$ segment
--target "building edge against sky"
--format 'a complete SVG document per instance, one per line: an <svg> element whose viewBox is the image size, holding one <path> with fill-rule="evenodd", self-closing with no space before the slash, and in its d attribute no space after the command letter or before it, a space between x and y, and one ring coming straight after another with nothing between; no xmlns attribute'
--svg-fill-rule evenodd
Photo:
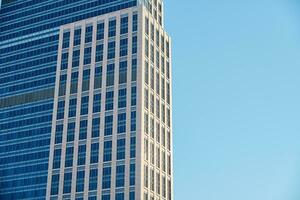
<svg viewBox="0 0 300 200"><path fill-rule="evenodd" d="M93 199L97 198L104 199L173 199L172 133L171 120L172 113L171 84L171 42L169 37L163 29L163 20L156 17L158 10L162 13L162 7L154 6L154 0L151 7L152 15L144 5L135 6L116 11L60 26L59 34L56 73L53 108L50 149L48 166L47 191L46 195L47 199L67 198L76 199ZM137 30L133 31L135 15L138 19ZM80 35L75 46L76 36L80 31ZM59 152L59 159L54 157ZM127 32L125 27L121 24L127 24ZM116 30L111 31L111 27Z"/></svg>

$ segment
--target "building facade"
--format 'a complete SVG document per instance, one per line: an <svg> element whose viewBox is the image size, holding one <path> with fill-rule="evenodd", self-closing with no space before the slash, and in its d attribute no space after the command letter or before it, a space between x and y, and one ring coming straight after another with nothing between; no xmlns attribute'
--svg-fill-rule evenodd
<svg viewBox="0 0 300 200"><path fill-rule="evenodd" d="M148 1L110 0L86 1L82 0L72 1L4 1L1 6L0 39L1 47L0 82L0 199L127 199L154 199L173 199L172 148L171 49L171 41L163 27L163 1Z"/></svg>

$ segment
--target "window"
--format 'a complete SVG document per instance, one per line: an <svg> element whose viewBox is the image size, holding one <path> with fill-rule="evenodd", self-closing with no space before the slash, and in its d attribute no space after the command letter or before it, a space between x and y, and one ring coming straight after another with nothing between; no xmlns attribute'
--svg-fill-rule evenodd
<svg viewBox="0 0 300 200"><path fill-rule="evenodd" d="M97 184L98 170L96 169L90 169L89 180L89 189L90 191L95 190L97 190Z"/></svg>
<svg viewBox="0 0 300 200"><path fill-rule="evenodd" d="M129 194L129 200L135 200L135 192L134 191L130 191Z"/></svg>
<svg viewBox="0 0 300 200"><path fill-rule="evenodd" d="M76 28L74 32L74 44L73 42L74 46L80 45L81 41L81 28L79 27L80 28Z"/></svg>
<svg viewBox="0 0 300 200"><path fill-rule="evenodd" d="M145 113L144 118L144 125L145 133L149 134L148 133L149 130L148 125L148 115L149 114Z"/></svg>
<svg viewBox="0 0 300 200"><path fill-rule="evenodd" d="M156 92L159 96L160 92L160 76L158 72L156 72Z"/></svg>
<svg viewBox="0 0 300 200"><path fill-rule="evenodd" d="M129 182L130 186L136 185L135 184L135 164L130 164L130 181Z"/></svg>
<svg viewBox="0 0 300 200"><path fill-rule="evenodd" d="M167 83L166 92L167 93L166 96L167 103L170 104L170 85L171 84Z"/></svg>
<svg viewBox="0 0 300 200"><path fill-rule="evenodd" d="M133 14L132 21L132 30L133 32L137 31L138 25L138 15L137 14Z"/></svg>
<svg viewBox="0 0 300 200"><path fill-rule="evenodd" d="M63 42L62 46L63 50L64 48L68 48L69 47L70 35L70 31L65 31L63 34Z"/></svg>
<svg viewBox="0 0 300 200"><path fill-rule="evenodd" d="M91 62L91 47L86 47L84 50L84 65L92 63Z"/></svg>
<svg viewBox="0 0 300 200"><path fill-rule="evenodd" d="M56 195L58 194L59 184L59 174L54 174L52 175L51 186L51 195Z"/></svg>
<svg viewBox="0 0 300 200"><path fill-rule="evenodd" d="M132 68L131 81L136 81L137 77L137 59L132 59Z"/></svg>
<svg viewBox="0 0 300 200"><path fill-rule="evenodd" d="M123 133L127 132L126 131L126 113L121 113L119 114L118 115L118 134Z"/></svg>
<svg viewBox="0 0 300 200"><path fill-rule="evenodd" d="M126 88L122 89L120 89L118 93L118 108L125 108L126 106Z"/></svg>
<svg viewBox="0 0 300 200"><path fill-rule="evenodd" d="M87 138L87 126L88 122L87 120L83 120L81 121L80 122L79 136L79 140L83 140Z"/></svg>
<svg viewBox="0 0 300 200"><path fill-rule="evenodd" d="M107 78L106 82L106 86L110 86L114 85L114 69L115 65L113 64L108 64L107 67L107 75L106 79Z"/></svg>
<svg viewBox="0 0 300 200"><path fill-rule="evenodd" d="M152 22L150 28L151 40L154 41L154 25Z"/></svg>
<svg viewBox="0 0 300 200"><path fill-rule="evenodd" d="M116 193L115 200L124 200L124 193Z"/></svg>
<svg viewBox="0 0 300 200"><path fill-rule="evenodd" d="M111 115L107 116L105 116L105 127L104 134L105 136L110 135L112 135L113 129L113 116Z"/></svg>
<svg viewBox="0 0 300 200"><path fill-rule="evenodd" d="M58 169L60 168L61 158L61 149L56 149L54 150L53 165L53 169Z"/></svg>
<svg viewBox="0 0 300 200"><path fill-rule="evenodd" d="M104 23L98 23L97 26L97 40L101 40L104 39Z"/></svg>
<svg viewBox="0 0 300 200"><path fill-rule="evenodd" d="M135 137L131 137L130 140L130 158L135 158L136 154L136 138Z"/></svg>
<svg viewBox="0 0 300 200"><path fill-rule="evenodd" d="M125 56L127 55L128 47L128 40L126 37L125 39L121 39L120 42L120 52L119 53L120 57Z"/></svg>
<svg viewBox="0 0 300 200"><path fill-rule="evenodd" d="M154 89L154 69L151 65L150 74L150 83L151 89L155 90Z"/></svg>
<svg viewBox="0 0 300 200"><path fill-rule="evenodd" d="M89 96L84 96L82 97L81 98L81 115L84 115L88 114L88 110Z"/></svg>
<svg viewBox="0 0 300 200"><path fill-rule="evenodd" d="M156 173L156 191L159 195L160 193L160 174L158 173Z"/></svg>
<svg viewBox="0 0 300 200"><path fill-rule="evenodd" d="M59 144L62 143L62 139L63 129L63 124L58 124L57 126L56 124L55 137L55 144Z"/></svg>
<svg viewBox="0 0 300 200"><path fill-rule="evenodd" d="M136 111L132 111L131 114L131 126L130 130L132 131L136 131Z"/></svg>
<svg viewBox="0 0 300 200"><path fill-rule="evenodd" d="M159 144L160 140L160 125L158 121L156 124L156 140Z"/></svg>
<svg viewBox="0 0 300 200"><path fill-rule="evenodd" d="M145 21L145 32L148 36L149 32L149 20L146 16Z"/></svg>
<svg viewBox="0 0 300 200"><path fill-rule="evenodd" d="M111 59L115 58L115 41L112 41L108 43L108 49L107 52L108 50L107 55L107 59Z"/></svg>
<svg viewBox="0 0 300 200"><path fill-rule="evenodd" d="M103 44L100 44L96 46L96 54L95 61L98 62L103 61Z"/></svg>
<svg viewBox="0 0 300 200"><path fill-rule="evenodd" d="M144 156L145 160L147 160L148 162L149 157L148 144L149 144L148 139L145 138L144 141Z"/></svg>
<svg viewBox="0 0 300 200"><path fill-rule="evenodd" d="M160 149L159 145L156 149L156 167L160 168L160 152L161 154Z"/></svg>
<svg viewBox="0 0 300 200"><path fill-rule="evenodd" d="M101 200L110 200L110 194L102 194L102 196Z"/></svg>
<svg viewBox="0 0 300 200"><path fill-rule="evenodd" d="M83 165L85 165L86 149L86 145L84 144L82 144L78 146L78 157L77 164L78 166Z"/></svg>
<svg viewBox="0 0 300 200"><path fill-rule="evenodd" d="M149 41L146 37L145 39L145 53L146 57L149 57Z"/></svg>
<svg viewBox="0 0 300 200"><path fill-rule="evenodd" d="M119 65L119 84L122 84L127 82L127 61L121 61Z"/></svg>
<svg viewBox="0 0 300 200"><path fill-rule="evenodd" d="M149 106L149 93L147 88L145 88L144 93L144 105L147 110Z"/></svg>
<svg viewBox="0 0 300 200"><path fill-rule="evenodd" d="M65 165L65 167L69 167L73 166L73 152L74 148L72 147L67 147L66 150Z"/></svg>
<svg viewBox="0 0 300 200"><path fill-rule="evenodd" d="M104 167L103 170L102 186L102 189L106 189L110 188L111 184L111 167Z"/></svg>
<svg viewBox="0 0 300 200"><path fill-rule="evenodd" d="M68 68L68 59L69 53L67 52L63 53L62 52L61 63L61 70L64 70Z"/></svg>
<svg viewBox="0 0 300 200"><path fill-rule="evenodd" d="M128 17L126 16L127 17L122 17L121 19L121 23L120 34L124 34L128 33Z"/></svg>
<svg viewBox="0 0 300 200"><path fill-rule="evenodd" d="M154 140L154 118L152 117L150 117L150 135Z"/></svg>
<svg viewBox="0 0 300 200"><path fill-rule="evenodd" d="M80 53L80 49L76 50L76 49L73 50L72 61L72 68L78 67L79 65Z"/></svg>
<svg viewBox="0 0 300 200"><path fill-rule="evenodd" d="M117 142L117 160L120 160L125 159L125 139L118 139Z"/></svg>
<svg viewBox="0 0 300 200"><path fill-rule="evenodd" d="M102 87L102 66L96 66L95 70L94 85L94 89L97 89Z"/></svg>
<svg viewBox="0 0 300 200"><path fill-rule="evenodd" d="M162 99L165 99L165 80L162 76L161 81L161 93Z"/></svg>
<svg viewBox="0 0 300 200"><path fill-rule="evenodd" d="M93 27L92 25L87 25L85 35L85 43L93 42L92 41Z"/></svg>
<svg viewBox="0 0 300 200"><path fill-rule="evenodd" d="M112 91L108 91L110 92L106 92L106 96L105 109L106 111L111 110L113 110L113 106L114 92Z"/></svg>
<svg viewBox="0 0 300 200"><path fill-rule="evenodd" d="M150 172L150 188L153 192L154 190L154 171L151 167Z"/></svg>
<svg viewBox="0 0 300 200"><path fill-rule="evenodd" d="M153 115L154 113L154 95L155 94L151 93L150 98L150 110Z"/></svg>
<svg viewBox="0 0 300 200"><path fill-rule="evenodd" d="M82 91L86 91L89 90L90 76L90 69L85 69L83 72L82 88Z"/></svg>
<svg viewBox="0 0 300 200"><path fill-rule="evenodd" d="M95 138L100 136L100 118L98 117L94 118L93 117L92 124L92 138Z"/></svg>
<svg viewBox="0 0 300 200"><path fill-rule="evenodd" d="M74 72L71 74L71 80L70 93L72 94L77 93L78 87L78 71Z"/></svg>
<svg viewBox="0 0 300 200"><path fill-rule="evenodd" d="M120 187L124 187L125 179L125 165L119 165L121 166L117 166L116 169L116 188Z"/></svg>
<svg viewBox="0 0 300 200"><path fill-rule="evenodd" d="M156 66L159 70L160 66L160 56L159 51L156 51Z"/></svg>
<svg viewBox="0 0 300 200"><path fill-rule="evenodd" d="M98 163L99 147L99 143L92 143L91 146L91 150L90 161L91 165L93 163Z"/></svg>
<svg viewBox="0 0 300 200"><path fill-rule="evenodd" d="M64 117L64 111L65 101L63 100L64 101L59 101L57 107L57 119L63 119Z"/></svg>
<svg viewBox="0 0 300 200"><path fill-rule="evenodd" d="M112 141L104 141L103 152L103 162L111 161L112 157Z"/></svg>
<svg viewBox="0 0 300 200"><path fill-rule="evenodd" d="M69 173L65 173L64 175L64 179L63 192L64 194L72 192L71 191L71 184L72 178L72 174L71 172Z"/></svg>
<svg viewBox="0 0 300 200"><path fill-rule="evenodd" d="M131 88L131 106L135 106L136 104L136 86L132 87Z"/></svg>
<svg viewBox="0 0 300 200"><path fill-rule="evenodd" d="M144 74L145 78L145 82L148 86L149 82L149 65L147 61L145 61L145 76Z"/></svg>
<svg viewBox="0 0 300 200"><path fill-rule="evenodd" d="M137 53L137 49L138 45L137 47L138 40L137 42L137 36L133 36L132 39L132 54L136 54Z"/></svg>
<svg viewBox="0 0 300 200"><path fill-rule="evenodd" d="M67 76L66 74L62 74L61 76L60 74L59 87L59 96L64 96L66 92L66 84Z"/></svg>
<svg viewBox="0 0 300 200"><path fill-rule="evenodd" d="M84 190L84 183L85 171L77 171L76 186L76 192L83 192Z"/></svg>
<svg viewBox="0 0 300 200"><path fill-rule="evenodd" d="M114 37L116 34L116 20L114 19L115 20L110 20L109 23L109 31L108 36L110 37Z"/></svg>
<svg viewBox="0 0 300 200"><path fill-rule="evenodd" d="M68 123L67 136L67 142L69 142L74 141L75 129L75 122L70 122Z"/></svg>
<svg viewBox="0 0 300 200"><path fill-rule="evenodd" d="M146 164L144 167L144 185L147 189L148 187L148 167Z"/></svg>
<svg viewBox="0 0 300 200"><path fill-rule="evenodd" d="M151 63L154 63L154 47L151 43L150 50L150 55Z"/></svg>
<svg viewBox="0 0 300 200"><path fill-rule="evenodd" d="M93 113L97 113L101 111L101 93L99 94L95 94L93 97Z"/></svg>

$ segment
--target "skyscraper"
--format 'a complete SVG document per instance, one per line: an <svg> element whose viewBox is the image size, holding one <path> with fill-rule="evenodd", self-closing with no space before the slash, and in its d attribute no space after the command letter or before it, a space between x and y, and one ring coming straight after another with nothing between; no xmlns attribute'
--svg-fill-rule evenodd
<svg viewBox="0 0 300 200"><path fill-rule="evenodd" d="M172 200L172 177L171 74L171 41L163 27L163 2L158 0L99 0L95 1L77 0L64 0L60 1L44 0L2 0L0 15L0 54L0 199L80 199L151 200L161 199Z"/></svg>

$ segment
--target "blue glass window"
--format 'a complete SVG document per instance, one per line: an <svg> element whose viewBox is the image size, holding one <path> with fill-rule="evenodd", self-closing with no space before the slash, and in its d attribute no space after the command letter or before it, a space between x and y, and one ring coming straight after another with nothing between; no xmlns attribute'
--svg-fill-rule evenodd
<svg viewBox="0 0 300 200"><path fill-rule="evenodd" d="M125 56L127 55L128 47L128 40L126 37L125 39L121 39L120 42L120 52L119 53L120 57Z"/></svg>
<svg viewBox="0 0 300 200"><path fill-rule="evenodd" d="M96 169L90 169L89 182L89 188L90 192L92 190L96 190L97 188L97 184L98 170Z"/></svg>
<svg viewBox="0 0 300 200"><path fill-rule="evenodd" d="M101 40L104 39L104 23L98 23L97 26L97 40Z"/></svg>
<svg viewBox="0 0 300 200"><path fill-rule="evenodd" d="M104 167L103 170L102 186L102 189L107 189L111 187L111 167Z"/></svg>
<svg viewBox="0 0 300 200"><path fill-rule="evenodd" d="M119 64L119 84L122 84L127 82L127 61L121 61Z"/></svg>
<svg viewBox="0 0 300 200"><path fill-rule="evenodd" d="M80 120L80 125L79 136L79 140L82 140L87 138L87 127L88 121L86 120L82 120L81 122Z"/></svg>
<svg viewBox="0 0 300 200"><path fill-rule="evenodd" d="M63 119L64 117L64 111L65 101L63 100L64 101L60 101L58 102L57 111L57 119Z"/></svg>
<svg viewBox="0 0 300 200"><path fill-rule="evenodd" d="M101 200L110 200L110 194L103 194Z"/></svg>
<svg viewBox="0 0 300 200"><path fill-rule="evenodd" d="M108 43L108 49L107 52L108 50L107 55L107 59L111 59L115 58L115 41L112 41Z"/></svg>
<svg viewBox="0 0 300 200"><path fill-rule="evenodd" d="M118 139L117 142L117 160L120 160L125 159L125 139Z"/></svg>
<svg viewBox="0 0 300 200"><path fill-rule="evenodd" d="M113 105L114 93L113 91L108 91L110 92L106 92L106 97L105 108L106 112L107 110L111 110L113 109Z"/></svg>
<svg viewBox="0 0 300 200"><path fill-rule="evenodd" d="M74 34L74 46L80 45L81 41L81 28L77 29L75 29Z"/></svg>
<svg viewBox="0 0 300 200"><path fill-rule="evenodd" d="M92 51L91 47L86 47L84 50L84 65L92 63L91 62L91 49Z"/></svg>
<svg viewBox="0 0 300 200"><path fill-rule="evenodd" d="M73 54L72 57L73 55L72 60L72 68L78 67L79 65L80 53L80 49L76 50L76 49L73 50Z"/></svg>
<svg viewBox="0 0 300 200"><path fill-rule="evenodd" d="M65 173L64 175L64 179L63 192L64 194L72 192L71 191L71 184L72 178L72 174L71 172L69 173Z"/></svg>
<svg viewBox="0 0 300 200"><path fill-rule="evenodd" d="M124 34L128 33L128 17L126 16L127 17L122 17L121 20L120 34Z"/></svg>
<svg viewBox="0 0 300 200"><path fill-rule="evenodd" d="M131 106L135 106L136 104L136 97L137 95L136 90L136 86L132 87L131 88Z"/></svg>
<svg viewBox="0 0 300 200"><path fill-rule="evenodd" d="M67 76L66 74L62 74L61 76L60 74L59 87L59 96L64 96L66 92L66 84Z"/></svg>
<svg viewBox="0 0 300 200"><path fill-rule="evenodd" d="M131 81L136 81L137 77L137 59L132 59L132 68Z"/></svg>
<svg viewBox="0 0 300 200"><path fill-rule="evenodd" d="M69 117L75 117L76 115L76 109L77 99L76 98L74 99L70 99L69 102Z"/></svg>
<svg viewBox="0 0 300 200"><path fill-rule="evenodd" d="M135 192L134 191L130 191L129 196L129 200L135 200Z"/></svg>
<svg viewBox="0 0 300 200"><path fill-rule="evenodd" d="M111 115L107 116L105 116L105 127L104 134L105 136L110 135L112 135L113 127L113 116Z"/></svg>
<svg viewBox="0 0 300 200"><path fill-rule="evenodd" d="M110 161L111 161L112 157L112 141L104 141L103 152L103 162Z"/></svg>
<svg viewBox="0 0 300 200"><path fill-rule="evenodd" d="M126 113L122 113L118 114L118 133L125 133L126 131Z"/></svg>
<svg viewBox="0 0 300 200"><path fill-rule="evenodd" d="M86 91L89 90L89 86L90 74L90 69L87 69L83 70L83 78L82 87L82 91Z"/></svg>
<svg viewBox="0 0 300 200"><path fill-rule="evenodd" d="M137 14L133 14L132 23L132 30L133 32L137 31L138 27L138 15Z"/></svg>
<svg viewBox="0 0 300 200"><path fill-rule="evenodd" d="M96 58L95 56L96 61L95 59L96 62L103 61L103 44L100 44L96 46Z"/></svg>
<svg viewBox="0 0 300 200"><path fill-rule="evenodd" d="M116 169L116 188L120 187L124 187L125 179L125 165L119 165L121 166L117 166Z"/></svg>
<svg viewBox="0 0 300 200"><path fill-rule="evenodd" d="M80 145L78 147L78 157L77 164L78 166L83 165L85 165L86 149L86 145L84 144Z"/></svg>
<svg viewBox="0 0 300 200"><path fill-rule="evenodd" d="M114 63L112 64L108 64L107 67L107 73L106 82L106 86L110 86L114 85L114 70L115 66Z"/></svg>
<svg viewBox="0 0 300 200"><path fill-rule="evenodd" d="M64 52L66 53L62 53L61 62L61 70L64 70L68 68L68 54L69 56L68 52Z"/></svg>
<svg viewBox="0 0 300 200"><path fill-rule="evenodd" d="M74 148L72 147L67 147L66 150L65 165L65 167L69 167L73 166L73 154Z"/></svg>
<svg viewBox="0 0 300 200"><path fill-rule="evenodd" d="M118 93L118 108L122 108L126 107L126 88L122 89L120 89Z"/></svg>
<svg viewBox="0 0 300 200"><path fill-rule="evenodd" d="M131 131L136 131L136 111L132 111L131 114Z"/></svg>
<svg viewBox="0 0 300 200"><path fill-rule="evenodd" d="M124 200L124 193L116 193L115 200Z"/></svg>
<svg viewBox="0 0 300 200"><path fill-rule="evenodd" d="M130 140L130 158L135 158L136 154L136 138L135 137L131 137Z"/></svg>
<svg viewBox="0 0 300 200"><path fill-rule="evenodd" d="M100 119L98 116L97 118L93 118L92 123L92 138L94 138L99 137L100 133Z"/></svg>
<svg viewBox="0 0 300 200"><path fill-rule="evenodd" d="M76 192L83 192L84 190L84 183L85 171L77 171L76 186Z"/></svg>
<svg viewBox="0 0 300 200"><path fill-rule="evenodd" d="M95 94L93 98L93 113L97 113L101 111L101 93L99 94Z"/></svg>
<svg viewBox="0 0 300 200"><path fill-rule="evenodd" d="M90 163L98 163L99 146L99 143L92 143L91 146L91 152L90 159Z"/></svg>
<svg viewBox="0 0 300 200"><path fill-rule="evenodd" d="M58 194L59 184L59 174L54 174L52 175L51 186L51 195L56 195Z"/></svg>
<svg viewBox="0 0 300 200"><path fill-rule="evenodd" d="M62 143L62 139L63 129L63 124L58 124L57 126L56 124L55 139L55 144L59 144Z"/></svg>
<svg viewBox="0 0 300 200"><path fill-rule="evenodd" d="M75 122L70 122L68 123L67 136L67 142L74 141L75 129Z"/></svg>
<svg viewBox="0 0 300 200"><path fill-rule="evenodd" d="M70 39L70 31L65 31L63 34L63 41L62 46L63 50L64 48L68 48L69 47Z"/></svg>
<svg viewBox="0 0 300 200"><path fill-rule="evenodd" d="M96 66L95 70L94 85L94 89L97 89L102 87L102 66Z"/></svg>
<svg viewBox="0 0 300 200"><path fill-rule="evenodd" d="M130 181L130 186L135 185L135 164L130 164L130 180L129 183Z"/></svg>
<svg viewBox="0 0 300 200"><path fill-rule="evenodd" d="M78 72L73 72L71 75L71 80L70 93L72 94L77 93L78 87Z"/></svg>
<svg viewBox="0 0 300 200"><path fill-rule="evenodd" d="M114 19L115 20L110 20L109 23L109 31L108 36L110 37L114 37L116 34L116 20Z"/></svg>
<svg viewBox="0 0 300 200"><path fill-rule="evenodd" d="M54 150L53 165L53 169L57 169L60 168L61 158L61 149L56 149Z"/></svg>
<svg viewBox="0 0 300 200"><path fill-rule="evenodd" d="M93 42L92 41L93 27L92 25L88 25L86 28L85 37L85 43Z"/></svg>
<svg viewBox="0 0 300 200"><path fill-rule="evenodd" d="M137 36L133 36L132 39L132 54L136 54L137 52L137 47L138 41L137 40Z"/></svg>
<svg viewBox="0 0 300 200"><path fill-rule="evenodd" d="M88 114L88 110L89 96L84 96L82 97L81 98L81 115L84 115Z"/></svg>

